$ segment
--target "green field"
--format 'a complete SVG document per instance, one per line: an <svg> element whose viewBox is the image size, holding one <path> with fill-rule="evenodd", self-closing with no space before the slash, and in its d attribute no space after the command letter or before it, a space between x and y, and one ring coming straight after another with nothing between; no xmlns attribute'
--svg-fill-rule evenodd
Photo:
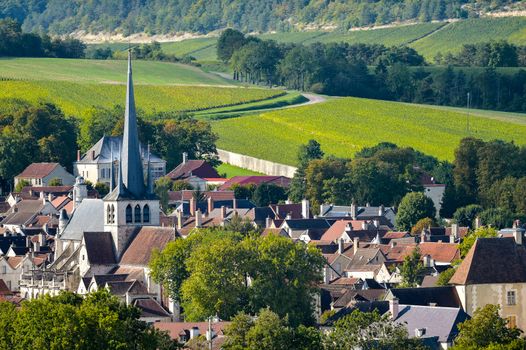
<svg viewBox="0 0 526 350"><path fill-rule="evenodd" d="M513 43L524 45L526 41L526 17L512 17L508 18L490 18L470 19L451 23L432 34L409 45L414 48L428 59L432 59L438 52L454 52L459 51L464 44L471 44L481 42L487 42L491 40L507 40Z"/></svg>
<svg viewBox="0 0 526 350"><path fill-rule="evenodd" d="M196 111L206 109L237 105L257 101L267 100L272 101L273 96L279 98L284 92L280 90L272 90L252 88L197 86L151 85L142 85L136 84L135 89L137 107L149 113L167 111ZM99 106L110 107L116 104L123 104L125 99L125 85L107 84L77 83L65 81L0 81L0 98L19 98L34 102L41 100L51 101L58 105L66 114L79 116L86 109L92 106Z"/></svg>
<svg viewBox="0 0 526 350"><path fill-rule="evenodd" d="M0 59L0 78L10 78L22 80L61 80L78 82L107 83L124 83L126 79L127 63L123 60L96 60L41 58L14 58L10 59ZM197 85L232 85L232 82L215 75L204 72L198 68L186 65L165 62L136 60L133 64L134 82L138 84L174 84Z"/></svg>
<svg viewBox="0 0 526 350"><path fill-rule="evenodd" d="M286 164L295 165L297 148L312 138L320 142L325 153L343 157L351 157L362 148L386 141L395 143L401 146L410 146L427 154L452 161L454 152L461 138L468 136L466 129L466 113L446 110L430 107L383 101L354 98L342 98L332 100L319 104L265 113L255 116L248 116L217 121L213 123L213 128L220 136L218 147L224 149ZM479 114L471 113L469 135L487 140L494 139L513 140L519 144L525 144L526 124L516 115L507 119L506 114L500 113L498 120Z"/></svg>
<svg viewBox="0 0 526 350"><path fill-rule="evenodd" d="M225 174L227 179L236 176L242 176L263 175L260 173L256 172L246 169L234 166L229 164L223 163L216 168L217 171L220 175Z"/></svg>

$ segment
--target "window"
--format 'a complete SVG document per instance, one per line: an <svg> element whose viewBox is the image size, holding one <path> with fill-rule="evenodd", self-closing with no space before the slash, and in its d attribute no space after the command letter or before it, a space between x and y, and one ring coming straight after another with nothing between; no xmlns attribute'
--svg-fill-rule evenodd
<svg viewBox="0 0 526 350"><path fill-rule="evenodd" d="M132 209L131 205L128 205L126 208L126 223L132 223Z"/></svg>
<svg viewBox="0 0 526 350"><path fill-rule="evenodd" d="M507 291L507 305L516 305L516 292L514 291Z"/></svg>
<svg viewBox="0 0 526 350"><path fill-rule="evenodd" d="M111 205L108 205L107 208L107 218L106 220L108 224L112 223L111 218Z"/></svg>
<svg viewBox="0 0 526 350"><path fill-rule="evenodd" d="M508 323L507 324L508 328L517 328L517 325L516 316L513 315L508 317L507 318Z"/></svg>
<svg viewBox="0 0 526 350"><path fill-rule="evenodd" d="M111 223L115 223L115 208L113 204L111 204L110 213L111 213L110 215Z"/></svg>
<svg viewBox="0 0 526 350"><path fill-rule="evenodd" d="M150 210L148 204L146 204L143 209L143 222L145 223L149 223L150 221Z"/></svg>
<svg viewBox="0 0 526 350"><path fill-rule="evenodd" d="M141 221L141 210L139 205L138 204L135 206L134 213L135 223L140 223Z"/></svg>

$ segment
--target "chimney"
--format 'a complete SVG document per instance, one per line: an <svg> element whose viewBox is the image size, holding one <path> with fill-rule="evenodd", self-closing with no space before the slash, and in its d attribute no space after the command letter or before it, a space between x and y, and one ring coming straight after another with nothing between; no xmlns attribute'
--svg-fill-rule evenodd
<svg viewBox="0 0 526 350"><path fill-rule="evenodd" d="M199 328L196 326L192 327L189 331L190 335L190 339L192 339L196 338L200 335Z"/></svg>
<svg viewBox="0 0 526 350"><path fill-rule="evenodd" d="M287 214L285 219L287 220L291 220L292 218L291 219L291 214L289 213Z"/></svg>
<svg viewBox="0 0 526 350"><path fill-rule="evenodd" d="M381 205L380 206L378 212L378 216L382 217L383 215L384 217L385 212L385 208L383 204Z"/></svg>
<svg viewBox="0 0 526 350"><path fill-rule="evenodd" d="M516 242L516 244L521 245L522 245L523 236L522 231L521 229L517 227L518 228L514 228L513 233L514 238Z"/></svg>
<svg viewBox="0 0 526 350"><path fill-rule="evenodd" d="M77 161L80 161L81 159L81 152L79 148L77 151Z"/></svg>
<svg viewBox="0 0 526 350"><path fill-rule="evenodd" d="M451 225L451 235L454 236L455 239L459 237L459 228L458 224L455 223Z"/></svg>
<svg viewBox="0 0 526 350"><path fill-rule="evenodd" d="M92 160L95 160L95 153L96 155L95 150L92 150L91 156Z"/></svg>
<svg viewBox="0 0 526 350"><path fill-rule="evenodd" d="M426 242L426 232L424 228L421 233L421 238L420 242Z"/></svg>
<svg viewBox="0 0 526 350"><path fill-rule="evenodd" d="M182 229L183 224L182 221L182 212L179 210L176 211L177 225L177 229Z"/></svg>
<svg viewBox="0 0 526 350"><path fill-rule="evenodd" d="M304 219L308 219L310 216L310 203L307 199L303 199L302 202L302 216Z"/></svg>
<svg viewBox="0 0 526 350"><path fill-rule="evenodd" d="M415 336L416 338L420 338L424 336L426 333L426 328L415 328Z"/></svg>
<svg viewBox="0 0 526 350"><path fill-rule="evenodd" d="M362 223L362 230L368 230L368 225L367 221L364 220Z"/></svg>
<svg viewBox="0 0 526 350"><path fill-rule="evenodd" d="M373 219L373 223L374 227L379 228L380 224L379 226L379 220L375 219L374 221Z"/></svg>
<svg viewBox="0 0 526 350"><path fill-rule="evenodd" d="M340 238L338 242L338 252L339 254L343 254L344 250L344 242L343 238Z"/></svg>
<svg viewBox="0 0 526 350"><path fill-rule="evenodd" d="M202 215L200 210L198 208L195 212L195 227L198 228L202 227Z"/></svg>
<svg viewBox="0 0 526 350"><path fill-rule="evenodd" d="M39 252L40 250L40 243L38 239L36 242L33 242L33 247L35 252Z"/></svg>
<svg viewBox="0 0 526 350"><path fill-rule="evenodd" d="M354 254L356 254L358 250L359 246L359 237L354 237L353 240L353 248Z"/></svg>
<svg viewBox="0 0 526 350"><path fill-rule="evenodd" d="M214 207L214 201L212 197L210 196L207 201L208 201L208 214L209 214L213 211Z"/></svg>
<svg viewBox="0 0 526 350"><path fill-rule="evenodd" d="M475 219L475 229L477 229L481 227L482 226L480 217L478 215Z"/></svg>
<svg viewBox="0 0 526 350"><path fill-rule="evenodd" d="M188 159L188 154L187 152L183 152L182 155L182 163L185 164L187 163Z"/></svg>
<svg viewBox="0 0 526 350"><path fill-rule="evenodd" d="M226 206L221 206L220 211L220 215L221 221L224 221L227 215L227 210Z"/></svg>
<svg viewBox="0 0 526 350"><path fill-rule="evenodd" d="M331 277L330 268L329 266L325 266L324 271L324 284L330 284Z"/></svg>
<svg viewBox="0 0 526 350"><path fill-rule="evenodd" d="M331 207L331 205L327 204L321 204L320 207L320 217L323 217Z"/></svg>
<svg viewBox="0 0 526 350"><path fill-rule="evenodd" d="M423 263L424 267L431 267L432 265L432 261L431 256L427 254L423 256Z"/></svg>
<svg viewBox="0 0 526 350"><path fill-rule="evenodd" d="M353 200L351 207L351 218L354 220L356 220L357 214L357 209L356 205Z"/></svg>
<svg viewBox="0 0 526 350"><path fill-rule="evenodd" d="M237 199L234 197L232 201L233 205L233 208L232 209L236 210L237 208Z"/></svg>
<svg viewBox="0 0 526 350"><path fill-rule="evenodd" d="M45 246L47 243L47 238L45 233L41 233L40 235L39 233L38 239L39 237L39 242L40 246Z"/></svg>
<svg viewBox="0 0 526 350"><path fill-rule="evenodd" d="M269 217L267 217L265 222L265 226L266 228L270 228L272 224L272 219Z"/></svg>
<svg viewBox="0 0 526 350"><path fill-rule="evenodd" d="M52 193L49 193L48 196L48 201L52 202L51 201L53 200L53 196Z"/></svg>
<svg viewBox="0 0 526 350"><path fill-rule="evenodd" d="M193 216L195 215L197 204L196 206L196 201L192 194L192 198L191 196L189 204L190 206L190 215Z"/></svg>
<svg viewBox="0 0 526 350"><path fill-rule="evenodd" d="M396 298L391 299L393 300L389 300L389 310L391 314L391 317L394 321L397 317L399 312L399 300Z"/></svg>

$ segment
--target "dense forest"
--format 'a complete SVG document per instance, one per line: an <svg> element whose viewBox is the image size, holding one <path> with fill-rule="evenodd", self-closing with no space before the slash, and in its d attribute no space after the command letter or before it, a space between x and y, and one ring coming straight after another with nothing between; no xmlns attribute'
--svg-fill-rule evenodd
<svg viewBox="0 0 526 350"><path fill-rule="evenodd" d="M205 33L227 27L232 27L246 32L275 30L288 31L307 25L336 27L342 31L358 26L379 25L400 21L414 20L425 21L459 18L475 17L488 11L501 10L520 1L514 0L337 0L330 1L298 0L253 0L249 3L244 0L117 0L113 1L53 0L0 0L0 18L10 17L20 21L26 31L45 31L51 34L67 34L80 30L94 33L109 32L161 34L185 31L186 32Z"/></svg>

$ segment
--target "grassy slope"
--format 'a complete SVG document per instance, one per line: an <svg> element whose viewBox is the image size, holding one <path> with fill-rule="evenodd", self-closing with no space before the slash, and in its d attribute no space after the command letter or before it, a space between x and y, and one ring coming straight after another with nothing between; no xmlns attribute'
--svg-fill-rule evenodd
<svg viewBox="0 0 526 350"><path fill-rule="evenodd" d="M259 173L246 169L234 166L229 164L224 163L219 166L216 169L220 175L225 174L227 179L236 176L246 176L257 175L261 175L261 173Z"/></svg>
<svg viewBox="0 0 526 350"><path fill-rule="evenodd" d="M472 19L451 23L440 30L410 45L427 58L431 59L435 56L437 52L454 52L460 50L463 44L467 44L479 42L486 42L492 40L507 40L513 43L524 45L526 38L526 17L513 17L509 18L491 18Z"/></svg>
<svg viewBox="0 0 526 350"><path fill-rule="evenodd" d="M126 61L112 60L55 59L51 58L13 58L11 59L0 59L0 77L27 80L62 80L80 82L117 82L124 83L126 79ZM158 84L219 85L231 85L231 82L216 75L207 73L195 67L184 65L164 62L146 61L134 61L134 82L140 84Z"/></svg>
<svg viewBox="0 0 526 350"><path fill-rule="evenodd" d="M319 104L286 110L264 113L258 116L248 116L214 122L213 129L221 135L217 147L282 163L294 165L298 145L305 143L310 139L317 139L326 153L348 158L365 146L371 146L383 141L393 142L401 146L409 146L442 159L452 160L454 150L460 139L466 136L466 114L455 111L440 110L435 108L392 102L352 98L342 98ZM521 144L525 144L526 125L514 118L507 118L500 113L501 121L479 115L470 117L471 135L485 139L496 139L513 140Z"/></svg>

